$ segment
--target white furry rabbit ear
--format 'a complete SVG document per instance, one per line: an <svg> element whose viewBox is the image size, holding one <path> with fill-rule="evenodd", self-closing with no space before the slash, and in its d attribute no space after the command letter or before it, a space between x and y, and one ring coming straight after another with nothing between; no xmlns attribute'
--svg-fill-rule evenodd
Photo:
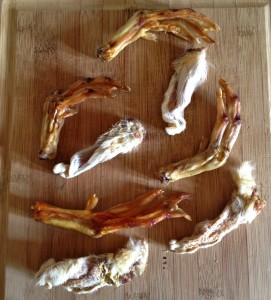
<svg viewBox="0 0 271 300"><path fill-rule="evenodd" d="M134 277L142 275L145 269L147 262L149 249L148 244L145 240L139 239L130 239L125 248L120 249L115 253L109 253L98 255L92 255L76 259L69 259L55 263L53 259L49 260L42 265L35 277L37 286L44 286L50 289L55 286L61 286L68 291L78 294L90 294L105 286L115 286L117 287L131 281Z"/></svg>
<svg viewBox="0 0 271 300"><path fill-rule="evenodd" d="M97 165L111 159L120 154L126 153L131 151L135 149L142 142L145 135L145 130L142 124L138 120L134 119L126 119L122 120L113 126L111 130L105 133L97 139L96 143L92 146L86 149L84 149L76 153L71 157L70 164L60 163L54 166L53 172L67 179L80 175L82 173L91 169Z"/></svg>
<svg viewBox="0 0 271 300"><path fill-rule="evenodd" d="M232 174L237 188L233 191L231 199L222 212L217 218L211 221L207 220L199 223L195 226L193 236L184 238L181 241L171 240L169 245L171 250L182 254L193 253L202 248L206 248L212 246L221 241L224 236L230 232L236 229L239 225L252 222L262 210L267 202L259 195L256 183L252 173L254 169L250 162L245 162Z"/></svg>
<svg viewBox="0 0 271 300"><path fill-rule="evenodd" d="M164 100L162 104L162 117L164 121L168 123L165 131L170 135L174 135L183 132L186 128L186 122L184 118L184 109L190 104L193 93L207 78L208 66L206 59L206 48L200 48L198 49L189 49L181 56L173 62L175 72L171 79L169 86L164 96Z"/></svg>

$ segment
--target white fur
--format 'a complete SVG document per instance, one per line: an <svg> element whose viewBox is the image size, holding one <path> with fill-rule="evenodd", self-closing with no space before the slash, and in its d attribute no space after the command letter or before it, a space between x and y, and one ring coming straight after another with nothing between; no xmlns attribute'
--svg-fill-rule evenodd
<svg viewBox="0 0 271 300"><path fill-rule="evenodd" d="M175 69L175 73L172 77L167 91L164 96L164 100L162 104L162 117L165 122L169 123L165 130L169 135L173 135L178 134L182 132L186 129L186 122L184 118L184 111L186 107L190 104L192 96L194 92L207 78L208 66L206 59L206 49L197 49L193 50L191 49L179 58L174 62ZM176 90L176 105L174 109L170 110L168 106L171 99Z"/></svg>
<svg viewBox="0 0 271 300"><path fill-rule="evenodd" d="M190 237L186 237L179 241L175 240L171 240L169 244L170 250L179 252L183 254L188 253L193 253L202 248L206 248L214 245L220 242L225 235L239 227L239 225L252 222L260 212L265 205L265 201L259 197L253 173L254 168L250 162L245 162L234 172L233 177L236 184L236 190L233 192L231 201L226 206L220 215L214 221L205 221L198 223L195 227L193 235ZM255 197L255 193L257 193Z"/></svg>
<svg viewBox="0 0 271 300"><path fill-rule="evenodd" d="M79 175L91 169L97 165L111 159L120 154L128 153L137 147L143 140L145 134L145 130L142 124L138 121L134 119L128 120L123 120L113 126L113 128L109 131L100 136L94 145L86 149L81 150L73 155L70 160L70 165L62 163L57 164L53 169L53 173L58 174L65 178L71 178Z"/></svg>

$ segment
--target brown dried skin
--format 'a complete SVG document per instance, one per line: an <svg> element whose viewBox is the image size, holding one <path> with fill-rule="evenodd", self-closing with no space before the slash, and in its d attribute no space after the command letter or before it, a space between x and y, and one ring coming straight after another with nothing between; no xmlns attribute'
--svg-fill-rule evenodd
<svg viewBox="0 0 271 300"><path fill-rule="evenodd" d="M78 104L89 98L115 98L114 90L121 90L129 92L130 88L124 85L119 82L107 77L99 77L97 78L85 78L74 83L65 90L57 90L45 100L43 107L43 119L42 123L40 147L39 158L42 159L54 159L57 153L57 149L60 133L66 118L74 115L78 113L76 106Z"/></svg>
<svg viewBox="0 0 271 300"><path fill-rule="evenodd" d="M241 128L240 109L240 102L237 96L228 85L228 84L222 77L219 81L220 87L216 93L217 101L217 119L213 130L208 148L203 152L190 158L185 159L179 162L160 168L159 175L161 182L166 183L173 182L178 180L184 178L196 175L206 171L210 171L219 168L225 164L229 156L239 134Z"/></svg>
<svg viewBox="0 0 271 300"><path fill-rule="evenodd" d="M171 250L181 254L193 253L202 248L210 247L220 242L225 235L238 228L240 224L251 223L264 208L266 202L261 197L258 192L258 189L252 174L253 168L249 162L244 162L234 175L234 180L236 184L236 189L233 191L231 199L222 212L216 219L201 222L196 225L192 236L184 238L181 241L171 240L169 245Z"/></svg>
<svg viewBox="0 0 271 300"><path fill-rule="evenodd" d="M117 31L108 43L99 48L97 52L98 57L104 61L109 61L116 57L120 51L133 42L140 38L156 41L156 36L149 31L157 32L164 31L162 32L171 33L189 42L195 43L199 43L201 39L211 44L216 42L205 32L212 31L218 31L220 30L219 26L214 23L207 17L191 9L187 9L173 10L169 9L167 10L152 10L154 11L142 10L137 12L128 20L126 24Z"/></svg>
<svg viewBox="0 0 271 300"><path fill-rule="evenodd" d="M42 202L36 202L35 206L31 207L34 209L34 219L41 222L68 229L75 230L95 238L127 228L140 227L151 227L165 219L184 217L190 221L190 216L180 208L177 206L181 201L189 198L189 195L185 193L177 193L167 197L162 196L163 190L158 189L144 194L136 199L132 201L120 204L102 212L93 212L94 207L98 204L98 199L94 194L89 200L84 210L72 210L59 208Z"/></svg>
<svg viewBox="0 0 271 300"><path fill-rule="evenodd" d="M50 259L44 263L36 274L36 286L43 286L49 289L56 286L61 286L66 290L78 294L91 294L103 287L109 286L113 286L117 287L131 281L134 277L142 275L146 266L148 258L148 243L144 240L131 238L125 248L120 249L115 253L108 253L97 255L90 255L86 257L82 257L77 259L67 259L56 263L54 259Z"/></svg>

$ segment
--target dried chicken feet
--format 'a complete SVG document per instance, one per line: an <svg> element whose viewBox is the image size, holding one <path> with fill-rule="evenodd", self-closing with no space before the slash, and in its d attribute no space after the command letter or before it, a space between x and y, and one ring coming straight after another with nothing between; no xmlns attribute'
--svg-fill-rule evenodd
<svg viewBox="0 0 271 300"><path fill-rule="evenodd" d="M118 90L129 92L130 88L124 85L119 82L107 77L100 77L96 78L85 78L74 83L64 90L57 90L47 97L43 107L43 117L41 133L39 159L54 159L56 155L60 132L64 124L65 118L75 115L77 112L76 105L89 98L115 98L113 91Z"/></svg>
<svg viewBox="0 0 271 300"><path fill-rule="evenodd" d="M109 42L98 49L97 53L98 57L104 61L109 61L116 57L120 51L133 42L140 38L156 41L156 36L153 32L159 32L161 31L173 34L180 38L193 43L198 43L201 39L208 43L215 43L213 39L206 33L209 31L218 31L220 30L219 26L214 23L207 17L191 9L169 9L167 10L152 10L154 11L143 10L137 11L113 36Z"/></svg>
<svg viewBox="0 0 271 300"><path fill-rule="evenodd" d="M65 178L71 178L77 176L86 171L91 169L97 165L113 158L118 155L122 153L127 153L131 151L137 147L142 141L144 137L145 133L145 129L140 122L134 119L125 119L127 120L122 120L113 126L113 128L109 131L100 136L94 145L89 148L80 151L76 153L71 157L69 165L62 163L55 165L53 172Z"/></svg>
<svg viewBox="0 0 271 300"><path fill-rule="evenodd" d="M189 195L185 193L177 193L170 196L162 196L163 190L158 189L144 194L132 201L123 203L106 210L103 212L92 212L98 201L98 198L94 194L89 200L84 210L76 210L64 209L40 202L36 202L35 206L31 207L34 209L34 219L41 222L68 229L75 230L95 238L126 228L141 227L152 227L157 223L166 219L183 217L190 220L190 216L180 208L177 206L181 201L189 198Z"/></svg>
<svg viewBox="0 0 271 300"><path fill-rule="evenodd" d="M165 131L170 135L174 135L183 132L186 128L186 122L184 118L184 109L190 104L193 92L205 81L207 77L208 65L206 59L206 48L202 48L198 49L188 49L182 56L175 60L173 64L175 72L170 81L169 86L165 94L163 103L162 104L162 116L164 121L168 123Z"/></svg>
<svg viewBox="0 0 271 300"><path fill-rule="evenodd" d="M170 241L170 248L171 250L182 254L193 253L202 248L206 248L214 245L221 241L224 236L233 230L235 230L239 225L252 222L265 206L265 200L260 197L254 177L252 174L253 168L249 162L244 162L234 175L234 179L236 186L231 199L222 212L217 218L211 221L207 220L199 223L195 226L194 232L191 237L187 237L179 241L173 240Z"/></svg>
<svg viewBox="0 0 271 300"><path fill-rule="evenodd" d="M226 81L222 77L219 81L220 87L216 93L217 99L217 118L207 150L193 157L185 159L179 162L160 168L159 175L160 180L165 183L172 182L184 178L196 175L203 172L217 169L225 164L229 156L235 142L239 134L241 126L240 111L240 102L237 95L233 92ZM225 105L223 97L225 99Z"/></svg>
<svg viewBox="0 0 271 300"><path fill-rule="evenodd" d="M92 255L76 259L69 259L62 261L56 263L54 259L50 259L44 263L36 274L36 286L44 286L49 289L56 286L61 286L66 290L78 294L91 294L103 287L110 286L115 286L117 287L130 281L135 277L142 275L146 266L148 258L148 243L144 240L131 238L125 248L120 249L115 253L109 253L98 255Z"/></svg>

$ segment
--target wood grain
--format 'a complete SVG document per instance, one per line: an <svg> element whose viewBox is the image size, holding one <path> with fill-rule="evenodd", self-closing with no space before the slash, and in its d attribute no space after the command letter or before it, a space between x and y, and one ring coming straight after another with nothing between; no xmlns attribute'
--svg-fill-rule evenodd
<svg viewBox="0 0 271 300"><path fill-rule="evenodd" d="M72 1L5 1L2 5L1 28L1 57L0 64L1 76L0 143L1 197L0 298L16 300L23 299L76 299L59 287L51 291L33 286L33 275L43 261L51 257L57 260L97 253L113 252L124 244L129 236L138 236L147 238L150 244L150 256L148 266L143 276L122 287L103 289L90 298L97 300L104 299L136 300L136 299L270 299L271 292L270 225L270 204L250 226L243 226L226 237L220 244L192 255L180 256L165 251L170 238L180 238L191 234L196 223L207 218L214 218L225 206L233 188L230 171L244 160L251 160L257 165L256 173L261 192L268 202L271 189L270 181L270 10L265 1L228 1L226 5L219 1L181 1L149 1L98 1L81 1L79 5ZM192 155L196 153L202 136L209 137L216 118L215 93L219 76L224 77L241 98L243 128L229 160L221 169L182 180L164 187L168 191L187 191L193 195L193 200L184 202L182 207L191 214L193 221L179 220L164 221L151 229L131 229L98 239L91 239L78 233L51 227L33 221L30 206L37 200L68 208L82 208L90 195L95 192L100 199L97 209L102 210L121 202L130 200L151 189L162 186L153 176L159 167ZM125 22L137 7L141 7L193 7L207 15L221 26L222 31L214 37L220 44L208 48L208 60L216 67L211 67L207 83L198 89L186 113L187 129L182 135L171 137L164 133L164 124L161 117L161 103L172 73L171 62L191 45L170 35L160 34L158 43L140 40L125 49L111 63L103 63L96 58L96 49L104 43L114 31ZM47 95L57 88L63 88L81 77L110 76L130 86L132 90L130 94L120 94L114 99L88 100L80 106L78 115L66 120L61 134L58 156L54 162L38 161L39 140L43 103ZM147 136L138 151L117 157L74 179L66 180L52 174L51 170L56 162L67 161L74 152L90 145L116 122L125 117L136 117L144 123L147 130ZM79 296L78 299L89 299L90 296Z"/></svg>

